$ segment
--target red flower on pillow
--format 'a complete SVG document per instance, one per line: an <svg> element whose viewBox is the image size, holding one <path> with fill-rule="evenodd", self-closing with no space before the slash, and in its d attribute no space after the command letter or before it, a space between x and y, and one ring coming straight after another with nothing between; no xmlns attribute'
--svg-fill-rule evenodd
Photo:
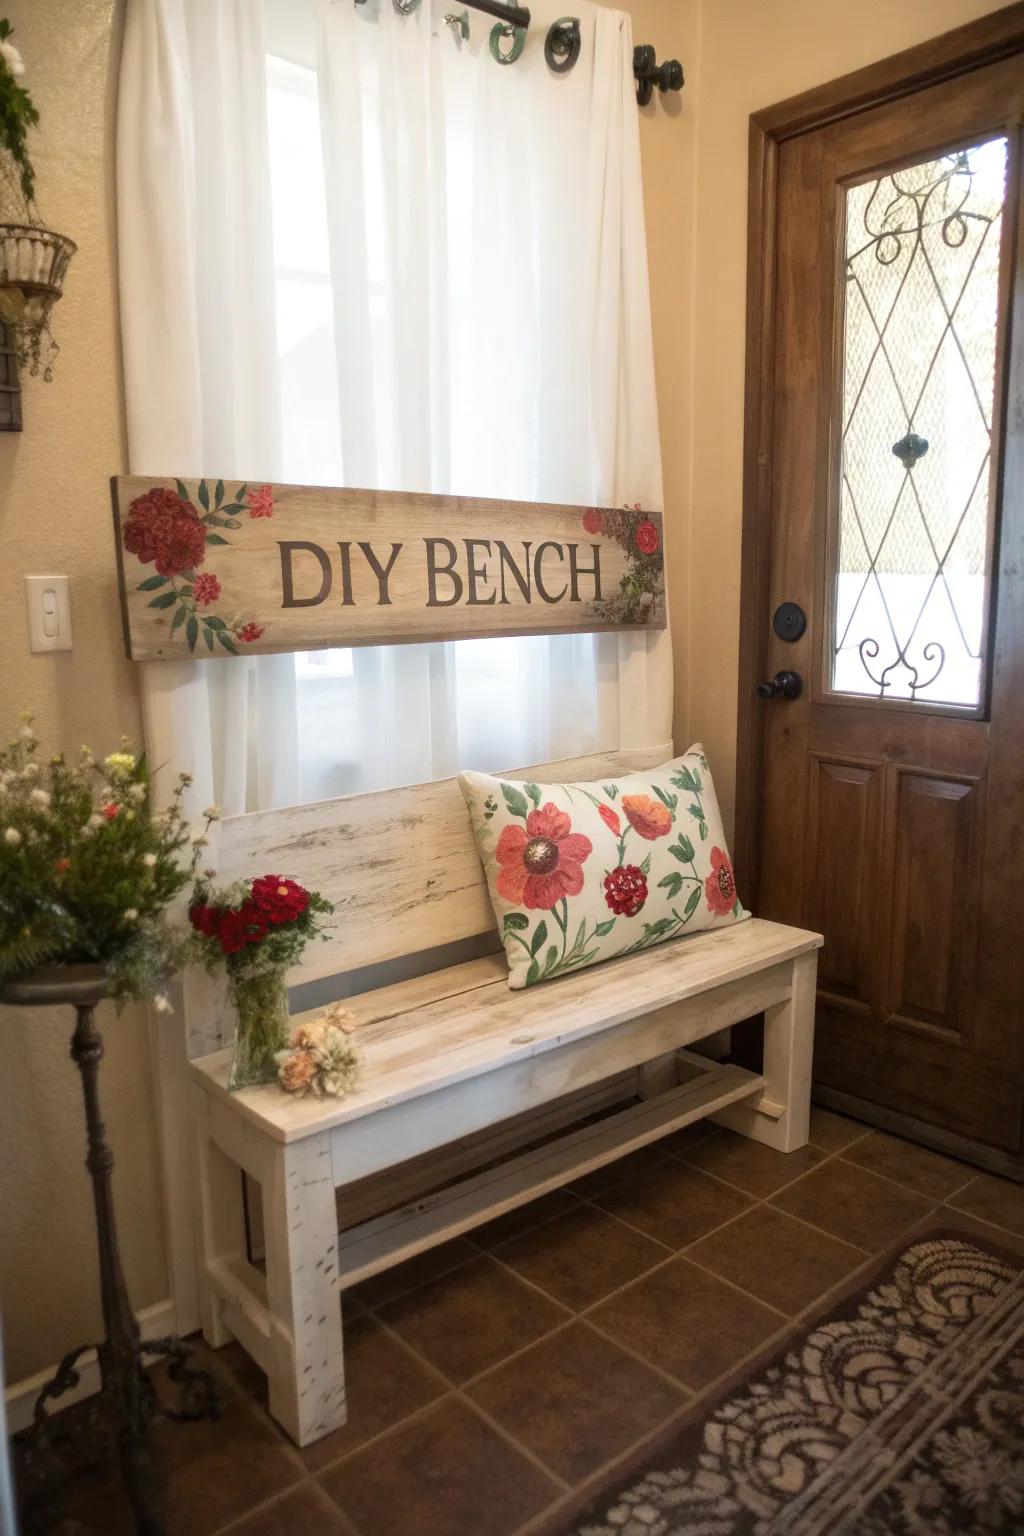
<svg viewBox="0 0 1024 1536"><path fill-rule="evenodd" d="M158 573L165 576L178 575L201 564L205 556L206 529L191 506L174 492L162 487L156 487L131 502L124 529L124 546L143 563L154 563Z"/></svg>
<svg viewBox="0 0 1024 1536"><path fill-rule="evenodd" d="M607 906L617 914L631 917L636 915L645 904L648 894L647 880L643 872L637 865L619 866L606 875L604 880L605 898Z"/></svg>
<svg viewBox="0 0 1024 1536"><path fill-rule="evenodd" d="M582 864L592 851L592 843L586 836L572 832L570 816L548 801L542 808L531 811L527 817L525 829L517 824L507 826L501 831L495 855L501 868L497 881L498 892L507 901L534 909L551 909L564 897L579 895L584 883Z"/></svg>
<svg viewBox="0 0 1024 1536"><path fill-rule="evenodd" d="M619 838L621 831L621 825L619 817L611 807L601 803L598 807L599 815L615 836Z"/></svg>
<svg viewBox="0 0 1024 1536"><path fill-rule="evenodd" d="M263 923L276 925L295 921L306 911L310 899L309 892L292 880L275 875L268 875L253 880L251 889L253 905Z"/></svg>
<svg viewBox="0 0 1024 1536"><path fill-rule="evenodd" d="M737 896L733 869L727 854L721 848L713 847L710 856L712 868L705 882L705 896L709 909L717 916L726 916L731 912L737 900Z"/></svg>
<svg viewBox="0 0 1024 1536"><path fill-rule="evenodd" d="M660 547L660 536L656 525L648 519L638 526L635 536L635 542L638 550L642 553L648 555L654 554Z"/></svg>
<svg viewBox="0 0 1024 1536"><path fill-rule="evenodd" d="M642 837L651 841L668 834L672 827L672 818L666 806L661 802L649 796L643 795L624 795L621 802L624 813L634 830Z"/></svg>

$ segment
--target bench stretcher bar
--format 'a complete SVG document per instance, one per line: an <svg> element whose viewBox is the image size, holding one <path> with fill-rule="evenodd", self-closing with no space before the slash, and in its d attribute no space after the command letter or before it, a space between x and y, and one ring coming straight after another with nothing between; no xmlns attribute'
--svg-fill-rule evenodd
<svg viewBox="0 0 1024 1536"><path fill-rule="evenodd" d="M439 1192L342 1233L339 1252L340 1269L339 1286L348 1287L515 1208L731 1104L764 1092L765 1078L735 1066L709 1066L706 1059L681 1050L679 1061L699 1067L701 1075L663 1094L627 1108Z"/></svg>

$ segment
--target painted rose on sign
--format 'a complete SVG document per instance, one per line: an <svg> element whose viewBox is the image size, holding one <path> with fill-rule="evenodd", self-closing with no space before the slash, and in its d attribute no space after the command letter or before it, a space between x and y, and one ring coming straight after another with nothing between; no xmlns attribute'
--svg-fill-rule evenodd
<svg viewBox="0 0 1024 1536"><path fill-rule="evenodd" d="M263 637L266 627L239 616L228 618L209 610L221 597L221 580L213 570L202 570L211 549L230 544L221 531L240 529L243 513L255 520L274 516L272 487L240 485L229 499L223 479L216 482L212 495L206 479L198 481L195 506L182 480L176 480L176 490L156 486L130 503L123 531L124 548L144 565L153 564L156 573L138 584L137 591L154 594L148 607L166 611L172 637L180 631L189 651L194 653L200 635L209 653L218 645L229 654L239 655L239 647L254 643Z"/></svg>
<svg viewBox="0 0 1024 1536"><path fill-rule="evenodd" d="M661 532L648 513L638 503L615 510L587 509L582 516L583 530L593 537L601 535L613 538L626 555L626 569L620 581L618 593L601 604L606 620L620 624L647 623L658 612L663 600L664 577Z"/></svg>

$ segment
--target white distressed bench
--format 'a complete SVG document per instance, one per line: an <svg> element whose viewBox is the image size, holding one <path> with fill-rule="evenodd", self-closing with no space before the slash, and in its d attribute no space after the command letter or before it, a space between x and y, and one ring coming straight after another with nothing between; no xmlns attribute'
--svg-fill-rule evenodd
<svg viewBox="0 0 1024 1536"><path fill-rule="evenodd" d="M492 954L348 998L364 1025L358 1037L366 1065L358 1092L341 1100L292 1100L273 1086L227 1095L227 1049L193 1062L198 1143L200 1284L205 1338L216 1349L234 1336L267 1373L271 1412L300 1446L315 1441L346 1421L339 1291L707 1115L783 1152L807 1141L818 935L753 919L715 933L698 934L525 991L509 991L503 954ZM311 947L296 981L339 975L493 930L493 917L460 791L449 781L233 819L224 824L220 872L226 879L272 870L316 886L338 905L337 927L329 943ZM684 1048L762 1010L766 1018L762 1073L716 1062ZM593 779L654 764L665 752L604 754L530 770L534 778ZM239 1168L259 1184L265 1271L249 1260Z"/></svg>

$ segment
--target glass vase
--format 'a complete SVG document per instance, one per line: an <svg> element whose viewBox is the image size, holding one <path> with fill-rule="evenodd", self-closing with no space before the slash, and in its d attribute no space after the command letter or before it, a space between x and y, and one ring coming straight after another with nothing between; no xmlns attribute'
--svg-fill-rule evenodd
<svg viewBox="0 0 1024 1536"><path fill-rule="evenodd" d="M289 1045L289 1005L283 970L252 976L230 978L230 992L237 1014L234 1052L227 1086L229 1092L275 1080L277 1072L276 1053Z"/></svg>

